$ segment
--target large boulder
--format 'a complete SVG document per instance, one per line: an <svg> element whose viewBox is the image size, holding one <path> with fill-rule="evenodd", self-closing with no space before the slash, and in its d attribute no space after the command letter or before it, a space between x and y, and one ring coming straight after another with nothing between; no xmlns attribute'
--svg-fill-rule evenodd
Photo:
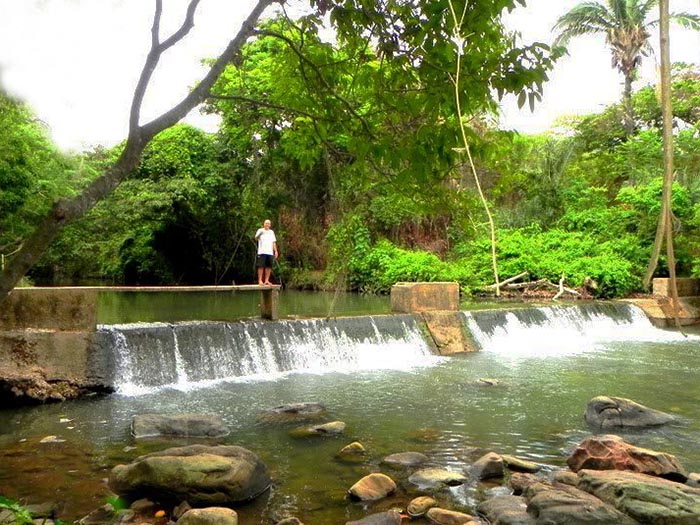
<svg viewBox="0 0 700 525"><path fill-rule="evenodd" d="M136 439L140 438L160 436L205 437L221 437L229 434L229 430L218 415L204 414L184 414L174 415L143 414L132 417L131 432Z"/></svg>
<svg viewBox="0 0 700 525"><path fill-rule="evenodd" d="M672 415L646 407L629 399L615 397L599 396L589 400L585 414L585 420L590 426L600 429L605 429L627 427L645 427L658 426L672 422L677 419Z"/></svg>
<svg viewBox="0 0 700 525"><path fill-rule="evenodd" d="M380 473L373 473L362 478L351 487L348 492L353 499L364 501L372 501L381 499L396 491L396 483L389 477Z"/></svg>
<svg viewBox="0 0 700 525"><path fill-rule="evenodd" d="M193 506L232 505L253 499L267 490L271 483L267 468L255 454L244 448L236 446L216 446L192 445L190 446L173 448L139 457L128 465L118 465L112 469L109 478L109 487L118 494L127 498L146 497L159 501L167 501L174 502L187 501Z"/></svg>
<svg viewBox="0 0 700 525"><path fill-rule="evenodd" d="M535 517L536 523L556 525L581 525L585 524L606 525L636 525L636 521L627 516L611 505L604 502L588 493L568 485L556 484L554 486L540 483L530 486L526 492L526 497L528 501L527 512Z"/></svg>
<svg viewBox="0 0 700 525"><path fill-rule="evenodd" d="M613 506L641 523L657 525L700 525L700 490L678 483L642 474L620 471L602 471L584 470L579 473L579 487Z"/></svg>
<svg viewBox="0 0 700 525"><path fill-rule="evenodd" d="M314 420L320 419L326 416L326 409L324 405L316 402L301 402L282 405L268 409L261 413L257 420L264 423L278 424L297 423L295 422Z"/></svg>
<svg viewBox="0 0 700 525"><path fill-rule="evenodd" d="M607 470L624 470L658 476L677 481L685 482L687 478L687 472L674 456L666 453L640 448L627 443L619 436L609 435L588 437L578 446L567 460L569 466L575 473L582 469Z"/></svg>

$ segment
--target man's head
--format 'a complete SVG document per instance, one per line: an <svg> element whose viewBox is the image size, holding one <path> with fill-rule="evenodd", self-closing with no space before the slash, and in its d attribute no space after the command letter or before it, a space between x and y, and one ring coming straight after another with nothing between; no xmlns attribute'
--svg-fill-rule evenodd
<svg viewBox="0 0 700 525"><path fill-rule="evenodd" d="M267 220L265 220L263 224L263 228L267 230L271 228L271 222L268 218Z"/></svg>

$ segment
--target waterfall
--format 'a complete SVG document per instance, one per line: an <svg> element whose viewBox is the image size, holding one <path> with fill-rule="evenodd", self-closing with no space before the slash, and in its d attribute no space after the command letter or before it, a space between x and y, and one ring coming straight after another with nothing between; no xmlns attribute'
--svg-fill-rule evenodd
<svg viewBox="0 0 700 525"><path fill-rule="evenodd" d="M586 304L571 306L556 306L507 310L494 310L463 312L467 328L480 350L497 352L513 356L541 357L570 355L599 349L601 344L619 341L668 342L686 340L682 334L655 328L640 308L620 302Z"/></svg>
<svg viewBox="0 0 700 525"><path fill-rule="evenodd" d="M223 380L273 379L287 372L319 373L385 369L405 369L433 364L442 359L433 355L414 317L407 315L269 322L249 321L232 323L218 322L190 322L171 324L164 323L116 325L100 325L96 337L96 345L113 353L113 384L118 392L128 395L143 393L166 386L185 390Z"/></svg>

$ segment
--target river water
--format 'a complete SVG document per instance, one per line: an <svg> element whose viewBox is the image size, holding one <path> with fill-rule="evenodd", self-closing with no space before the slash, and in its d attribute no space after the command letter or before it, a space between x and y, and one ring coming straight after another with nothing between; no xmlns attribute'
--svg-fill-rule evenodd
<svg viewBox="0 0 700 525"><path fill-rule="evenodd" d="M364 339L357 348L380 361L405 343L409 358L392 357L396 365L377 368L349 364L302 372L277 369L274 374L245 375L215 382L176 382L140 390L137 395L118 394L19 410L0 410L0 494L31 503L50 501L60 505L62 519L76 519L104 502L109 493L104 480L112 466L146 452L186 443L181 440L134 441L127 430L133 414L198 412L219 414L232 429L231 435L216 442L245 446L255 452L268 464L276 483L268 496L238 510L242 524L267 524L285 513L296 515L309 525L342 523L395 505L404 506L417 492L404 481L397 496L369 507L346 501L345 491L363 475L381 470L402 481L408 473L387 471L378 464L382 457L395 452L418 451L428 455L432 465L459 471L486 450L516 455L552 468L564 467L569 450L590 433L582 417L587 401L598 394L624 397L679 416L679 423L658 429L621 433L631 443L675 454L689 471L700 471L700 333L684 335L652 328L638 310L586 310L575 307L530 309L513 313L465 314L465 322L482 348L477 353L444 359L427 353L416 340ZM327 406L330 420L338 419L348 423L344 437L300 440L288 436L289 427L263 426L256 421L260 412L278 404L317 400ZM470 484L445 490L437 496L452 507L471 512L490 487ZM340 464L332 458L338 449L357 439L370 451L368 463L356 465ZM497 386L480 386L481 378L497 379ZM54 443L40 443L46 436L56 436Z"/></svg>

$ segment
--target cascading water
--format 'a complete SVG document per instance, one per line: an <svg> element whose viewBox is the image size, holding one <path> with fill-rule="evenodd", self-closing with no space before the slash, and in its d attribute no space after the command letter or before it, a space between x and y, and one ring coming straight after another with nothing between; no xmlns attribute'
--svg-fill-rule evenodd
<svg viewBox="0 0 700 525"><path fill-rule="evenodd" d="M480 350L497 352L514 356L541 357L571 355L599 349L601 343L621 341L669 342L686 340L682 334L659 329L653 326L642 310L635 306L625 303L612 302L567 306L463 312L467 326Z"/></svg>
<svg viewBox="0 0 700 525"><path fill-rule="evenodd" d="M252 321L236 323L204 322L109 325L100 326L96 338L96 345L115 351L112 383L120 393L128 395L143 393L166 386L184 390L226 379L269 379L291 371L313 373L381 369L402 369L433 364L441 359L432 353L412 315L317 320L281 321L275 323Z"/></svg>

